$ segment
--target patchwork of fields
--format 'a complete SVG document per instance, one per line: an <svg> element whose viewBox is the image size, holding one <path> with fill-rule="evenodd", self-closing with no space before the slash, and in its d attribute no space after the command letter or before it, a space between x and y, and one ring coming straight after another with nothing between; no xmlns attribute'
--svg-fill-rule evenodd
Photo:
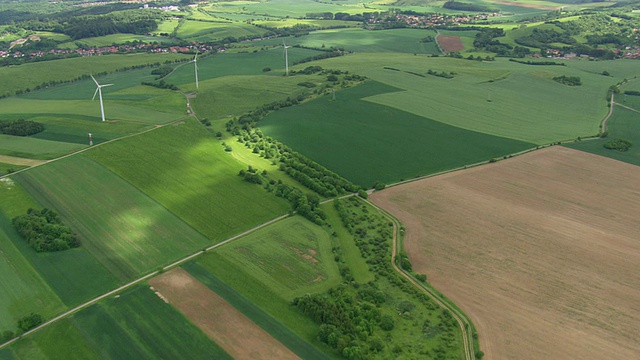
<svg viewBox="0 0 640 360"><path fill-rule="evenodd" d="M612 3L474 0L471 4L500 10L502 15L448 29L410 28L399 19L431 11L440 14L467 15L428 0L360 1L271 0L267 2L219 1L164 11L158 9L113 11L131 4L91 4L75 9L64 3L0 3L0 45L23 37L25 54L5 57L0 72L0 121L30 120L44 125L44 131L26 137L0 133L0 359L211 359L252 358L315 359L404 358L465 359L466 342L480 358L498 359L635 358L640 351L635 335L640 332L640 295L638 225L640 169L640 97L624 90L640 91L637 60L554 60L546 65L529 55L518 63L473 44L489 26L506 32L492 39L515 48L526 37L574 32L579 45L593 45L591 22L622 31L602 46L612 49L638 32L623 33L638 15L611 6L611 14L595 10ZM53 209L81 240L80 248L38 254L17 232L11 220L31 209ZM310 190L317 181L331 188L333 180L318 164L363 187L359 194L372 187L444 173L368 194L372 201L402 220L398 230L406 249L392 260L391 247L395 222L358 196L330 200ZM63 50L134 42L180 43L182 53L134 53L86 56L47 61L31 51L53 44ZM134 21L137 34L121 33L95 37L69 35L67 24L38 11L30 13L35 4L83 15L83 20ZM452 315L394 271L393 260L451 300L474 321L470 330L459 327ZM49 320L70 310L61 318L23 337L29 313ZM103 85L106 121L102 123L91 73ZM609 111L608 92L619 84L612 115L601 138L601 123ZM634 144L625 152L606 149L603 145L621 138ZM580 86L567 86L559 77L580 78ZM199 87L195 87L193 55L197 51ZM299 154L273 155L284 144ZM552 23L556 18L583 8L592 9ZM158 25L140 32L146 16ZM462 58L444 57L441 51L460 51ZM227 120L243 132L224 131ZM291 72L285 77L285 42ZM546 44L559 49L572 41ZM545 16L526 22L516 21L530 16ZM364 25L358 17L377 20ZM28 27L18 28L28 14ZM313 222L302 217L313 211Z"/></svg>

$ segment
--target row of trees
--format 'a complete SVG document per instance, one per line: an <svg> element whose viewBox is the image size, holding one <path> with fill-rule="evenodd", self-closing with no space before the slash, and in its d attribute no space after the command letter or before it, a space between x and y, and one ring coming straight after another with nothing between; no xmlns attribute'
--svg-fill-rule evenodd
<svg viewBox="0 0 640 360"><path fill-rule="evenodd" d="M49 252L66 250L80 246L80 241L72 232L70 228L62 223L56 212L46 208L40 211L30 208L25 215L15 217L12 222L18 232L29 244L32 248L38 252Z"/></svg>
<svg viewBox="0 0 640 360"><path fill-rule="evenodd" d="M36 134L40 132L44 131L44 125L35 121L25 120L19 119L21 120L8 120L0 121L0 134L19 136L28 136Z"/></svg>

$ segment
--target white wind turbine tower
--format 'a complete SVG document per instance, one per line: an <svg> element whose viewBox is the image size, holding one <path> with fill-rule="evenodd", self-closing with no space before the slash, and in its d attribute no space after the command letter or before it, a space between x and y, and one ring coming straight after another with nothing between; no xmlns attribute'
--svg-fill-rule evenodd
<svg viewBox="0 0 640 360"><path fill-rule="evenodd" d="M194 63L195 78L195 82L196 88L197 90L199 88L198 79L198 75L197 58L198 53L196 50L196 53L192 62Z"/></svg>
<svg viewBox="0 0 640 360"><path fill-rule="evenodd" d="M112 86L114 84L110 84L100 85L95 78L91 75L90 75L93 80L97 86L97 88L95 92L94 93L92 100L95 100L96 93L97 95L98 93L99 97L101 112L101 116L103 123L105 120L104 109L102 95L102 90L101 92L102 87Z"/></svg>
<svg viewBox="0 0 640 360"><path fill-rule="evenodd" d="M287 46L283 40L284 53L285 57L285 76L288 76L289 69L288 68L288 53L287 49L291 46Z"/></svg>

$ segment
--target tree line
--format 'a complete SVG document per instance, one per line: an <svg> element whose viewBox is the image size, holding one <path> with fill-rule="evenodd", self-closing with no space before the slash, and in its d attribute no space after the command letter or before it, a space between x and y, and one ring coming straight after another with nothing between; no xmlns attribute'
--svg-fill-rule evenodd
<svg viewBox="0 0 640 360"><path fill-rule="evenodd" d="M36 134L40 132L44 131L44 125L40 123L34 121L26 120L18 119L20 120L8 120L0 121L0 134L19 136L28 136Z"/></svg>

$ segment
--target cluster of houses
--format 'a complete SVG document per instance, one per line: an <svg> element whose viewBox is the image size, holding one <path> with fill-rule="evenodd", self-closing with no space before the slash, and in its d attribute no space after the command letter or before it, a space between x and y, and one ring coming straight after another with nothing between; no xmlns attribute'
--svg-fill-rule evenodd
<svg viewBox="0 0 640 360"><path fill-rule="evenodd" d="M53 49L46 51L40 51L24 53L19 50L4 50L0 49L0 58L5 58L9 57L18 58L34 58L43 57L49 55L58 55L62 57L66 55L74 55L78 54L82 56L92 56L117 53L121 54L126 53L144 52L161 53L192 53L196 51L204 53L214 50L213 46L204 44L199 44L195 43L187 46L182 46L166 45L153 43L132 43L132 44L105 46L106 47L79 48L74 50L64 49Z"/></svg>
<svg viewBox="0 0 640 360"><path fill-rule="evenodd" d="M413 15L401 14L397 13L387 17L378 17L369 19L368 23L372 25L389 24L396 24L400 23L409 27L425 27L449 25L457 25L469 23L473 23L479 21L486 20L493 17L498 17L502 15L496 12L497 13L486 13L471 15L453 15L439 14Z"/></svg>
<svg viewBox="0 0 640 360"><path fill-rule="evenodd" d="M610 49L615 54L617 58L636 59L640 59L640 46L626 46L625 49ZM546 49L544 54L546 57L560 59L568 59L589 58L589 55L578 55L572 52L565 52L561 50L551 48L553 49ZM533 55L536 57L537 53Z"/></svg>

